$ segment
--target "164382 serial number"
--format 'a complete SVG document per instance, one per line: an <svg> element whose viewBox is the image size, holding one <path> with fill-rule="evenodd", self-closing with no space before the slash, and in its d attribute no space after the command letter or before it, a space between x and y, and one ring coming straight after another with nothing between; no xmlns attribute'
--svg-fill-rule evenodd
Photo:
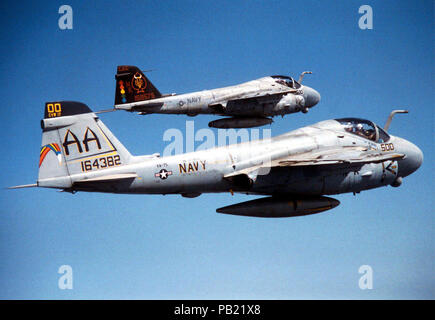
<svg viewBox="0 0 435 320"><path fill-rule="evenodd" d="M119 155L117 155L113 156L101 157L94 160L89 160L81 161L81 168L82 172L85 172L95 170L102 169L110 167L117 166L121 165L121 160Z"/></svg>

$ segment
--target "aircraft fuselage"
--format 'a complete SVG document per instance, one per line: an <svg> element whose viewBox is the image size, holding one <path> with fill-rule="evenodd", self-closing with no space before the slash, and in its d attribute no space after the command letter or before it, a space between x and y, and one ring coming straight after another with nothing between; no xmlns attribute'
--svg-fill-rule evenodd
<svg viewBox="0 0 435 320"><path fill-rule="evenodd" d="M347 133L335 130L335 120L329 120L272 138L172 156L160 157L135 157L129 165L103 170L90 171L85 174L71 175L72 183L76 180L91 179L102 174L136 173L138 177L128 186L119 185L116 190L112 188L106 190L104 185L101 189L85 191L150 194L181 194L188 197L193 197L202 193L235 192L254 194L268 194L327 195L359 191L393 184L401 171L401 176L406 176L418 168L417 164L405 160L389 161L378 163L318 166L298 166L292 167L282 166L271 166L276 159L325 152L338 148L357 147L372 150L381 150L383 143L378 143ZM397 151L418 154L417 147L403 139L392 136L388 143ZM232 174L256 166L262 167L258 171L248 174L249 179L237 179L226 178Z"/></svg>
<svg viewBox="0 0 435 320"><path fill-rule="evenodd" d="M237 85L221 88L177 95L172 95L145 101L133 102L115 106L116 109L121 109L129 111L136 111L144 114L153 113L176 114L186 114L192 116L200 114L215 114L232 116L255 117L261 117L281 115L298 112L306 108L307 109L315 105L320 98L317 98L318 93L310 87L303 86L290 92L288 87L278 84L271 77L266 77Z"/></svg>

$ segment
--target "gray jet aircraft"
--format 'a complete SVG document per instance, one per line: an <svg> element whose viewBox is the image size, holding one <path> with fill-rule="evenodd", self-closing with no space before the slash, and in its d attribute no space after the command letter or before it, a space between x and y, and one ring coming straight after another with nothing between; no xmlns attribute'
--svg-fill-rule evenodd
<svg viewBox="0 0 435 320"><path fill-rule="evenodd" d="M273 122L270 117L294 113L301 111L305 113L320 101L320 95L316 90L300 84L304 75L311 72L302 72L298 82L291 77L278 75L266 77L233 86L178 95L174 94L162 95L142 72L136 66L118 66L116 77L115 109L137 112L142 115L154 113L169 114L186 114L190 116L195 116L199 114L215 114L229 117L210 122L208 126L218 128L247 128L265 125Z"/></svg>
<svg viewBox="0 0 435 320"><path fill-rule="evenodd" d="M46 103L44 118L41 122L42 132L42 144L39 163L39 176L36 184L13 187L42 187L59 189L73 193L79 191L131 194L179 194L184 197L193 198L203 193L234 192L256 195L268 195L266 197L217 209L221 213L259 217L293 217L321 212L336 207L340 201L324 196L352 192L357 194L361 191L389 185L396 187L401 185L403 178L417 170L423 162L423 155L420 149L409 141L389 134L371 121L357 118L344 118L324 121L271 138L160 158L158 154L139 156L132 156L89 107L81 102L61 101ZM390 125L393 112L387 121L386 128Z"/></svg>

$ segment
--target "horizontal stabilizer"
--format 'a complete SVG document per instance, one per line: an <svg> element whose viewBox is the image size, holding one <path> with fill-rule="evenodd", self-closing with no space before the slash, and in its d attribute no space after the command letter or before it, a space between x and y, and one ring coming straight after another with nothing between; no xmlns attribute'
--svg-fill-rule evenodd
<svg viewBox="0 0 435 320"><path fill-rule="evenodd" d="M94 178L79 180L74 182L72 189L75 190L106 192L112 192L116 193L126 189L138 176L137 174L133 173L127 173L125 174L118 174L102 176Z"/></svg>
<svg viewBox="0 0 435 320"><path fill-rule="evenodd" d="M94 178L79 180L74 182L74 185L80 185L92 183L99 183L110 182L128 179L134 179L138 177L138 175L134 173L128 173L124 174L118 174L102 176Z"/></svg>
<svg viewBox="0 0 435 320"><path fill-rule="evenodd" d="M37 187L39 186L35 183L36 184L31 184L21 185L9 187L6 189L17 189L28 188Z"/></svg>

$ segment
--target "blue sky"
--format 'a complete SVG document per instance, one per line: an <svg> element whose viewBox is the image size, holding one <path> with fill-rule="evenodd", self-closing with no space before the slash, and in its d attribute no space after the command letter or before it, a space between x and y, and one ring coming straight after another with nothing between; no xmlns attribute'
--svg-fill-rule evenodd
<svg viewBox="0 0 435 320"><path fill-rule="evenodd" d="M209 194L191 200L179 196L115 195L78 193L74 195L44 189L0 190L0 299L386 299L435 299L435 255L433 197L434 90L433 1L123 1L118 3L103 1L67 1L73 9L73 30L59 30L58 10L63 1L1 3L1 82L3 137L0 142L4 154L0 159L2 187L36 182L41 134L39 123L45 101L64 100L82 101L96 111L113 106L116 65L129 64L153 70L148 76L160 91L181 93L230 85L272 74L288 74L296 77L304 70L314 71L303 80L322 94L322 101L307 114L297 114L275 119L271 128L273 136L323 120L347 116L364 117L383 125L391 109L406 107L411 114L396 116L389 132L416 143L424 153L424 165L398 188L389 187L363 192L356 196L349 194L337 195L342 204L333 210L317 215L287 219L254 219L216 214L215 208L255 198L241 195ZM188 117L155 115L145 116L117 112L102 115L101 119L134 155L162 152L168 143L163 140L163 133L172 127L184 131ZM73 290L59 290L57 270L63 264L73 268ZM372 5L374 17L373 30L360 30L358 8L364 4ZM373 290L361 290L358 286L360 265L370 265L373 270ZM213 116L194 117L195 129L206 128Z"/></svg>

